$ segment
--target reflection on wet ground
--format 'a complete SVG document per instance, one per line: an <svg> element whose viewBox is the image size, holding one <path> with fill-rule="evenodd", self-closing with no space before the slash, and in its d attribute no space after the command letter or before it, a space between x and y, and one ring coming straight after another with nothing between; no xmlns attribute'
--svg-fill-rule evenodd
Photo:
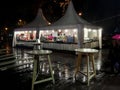
<svg viewBox="0 0 120 90"><path fill-rule="evenodd" d="M77 80L75 81L74 82L73 75L75 67L75 63L77 55L73 52L67 52L53 51L52 55L51 56L53 70L55 78L55 83L53 86L52 81L47 82L38 84L39 85L35 85L35 90L108 90L120 90L120 78L119 74L110 74L112 73L110 70L110 61L108 60L108 56L109 50L107 49L103 49L99 50L99 53L95 54L95 64L97 71L97 76L90 81L90 86L87 86L86 81L86 77L80 74L77 76ZM16 59L20 60L15 63L17 64L21 64L21 66L20 66L6 70L4 70L0 71L0 77L1 87L3 90L7 90L8 88L12 90L31 90L32 74L32 70L33 66L32 65L33 59L32 57L27 55L26 52L32 49L20 49L13 48L13 52L16 56ZM42 72L40 77L43 78L49 76L49 68L47 63L46 62L42 62L44 63L41 63L40 68ZM83 60L81 67L81 70L85 70L86 68L86 64L85 60ZM84 59L86 58L82 58ZM29 63L30 62L32 63ZM26 64L27 63L29 64ZM22 65L23 64L25 65Z"/></svg>

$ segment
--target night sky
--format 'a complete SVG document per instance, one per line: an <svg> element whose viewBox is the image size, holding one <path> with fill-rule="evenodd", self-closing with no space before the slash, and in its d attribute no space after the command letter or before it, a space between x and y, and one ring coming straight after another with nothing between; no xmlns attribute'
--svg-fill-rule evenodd
<svg viewBox="0 0 120 90"><path fill-rule="evenodd" d="M13 24L18 21L17 20L18 18L22 18L28 20L34 17L35 9L34 11L35 8L34 7L36 3L35 0L5 0L1 3L0 4L0 12L1 10L0 17L0 24L11 24L9 23Z"/></svg>
<svg viewBox="0 0 120 90"><path fill-rule="evenodd" d="M119 17L120 13L120 0L73 0L73 2L75 9L77 12L82 11L83 15L82 17L88 21L92 23L97 25L102 26L106 29L110 31L116 27L116 25L118 25L120 21ZM28 23L32 21L35 17L37 13L38 8L40 7L44 10L44 14L49 13L47 14L51 13L47 10L48 6L46 5L57 6L54 4L49 3L53 0L2 0L2 3L0 3L0 25L1 27L5 25L11 26L15 24L19 18L26 20ZM55 10L57 10L53 12L57 14L54 15L58 15L58 20L61 16L60 15L60 10L58 7L58 10L54 9ZM59 1L64 1L62 0L56 0ZM58 11L59 9L59 12Z"/></svg>

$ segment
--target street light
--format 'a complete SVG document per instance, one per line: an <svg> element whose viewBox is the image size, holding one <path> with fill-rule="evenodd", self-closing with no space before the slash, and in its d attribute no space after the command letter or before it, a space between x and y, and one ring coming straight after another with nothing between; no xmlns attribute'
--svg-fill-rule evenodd
<svg viewBox="0 0 120 90"><path fill-rule="evenodd" d="M82 13L80 11L78 15L81 16L82 16Z"/></svg>
<svg viewBox="0 0 120 90"><path fill-rule="evenodd" d="M5 28L6 32L8 29L6 26Z"/></svg>
<svg viewBox="0 0 120 90"><path fill-rule="evenodd" d="M17 26L21 26L25 25L26 22L24 20L20 19L19 19L17 23L19 25Z"/></svg>

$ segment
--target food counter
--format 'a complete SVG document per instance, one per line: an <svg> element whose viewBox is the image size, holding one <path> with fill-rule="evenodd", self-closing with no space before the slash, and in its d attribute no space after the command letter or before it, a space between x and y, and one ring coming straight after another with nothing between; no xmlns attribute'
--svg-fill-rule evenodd
<svg viewBox="0 0 120 90"><path fill-rule="evenodd" d="M78 44L76 43L62 43L58 42L60 43L52 42L44 42L42 47L45 48L59 50L63 50L74 51L75 48L78 48Z"/></svg>
<svg viewBox="0 0 120 90"><path fill-rule="evenodd" d="M28 41L24 40L17 40L16 47L19 46L24 46L29 47L33 47L33 44L37 41L35 40L26 40Z"/></svg>
<svg viewBox="0 0 120 90"><path fill-rule="evenodd" d="M42 42L43 44L43 46L41 47L45 48L50 49L63 50L74 51L75 49L81 47L77 44L79 43L69 43L65 42L67 43L63 42ZM99 43L98 40L93 40L91 41L84 41L83 46L83 47L90 48L94 48L98 47Z"/></svg>

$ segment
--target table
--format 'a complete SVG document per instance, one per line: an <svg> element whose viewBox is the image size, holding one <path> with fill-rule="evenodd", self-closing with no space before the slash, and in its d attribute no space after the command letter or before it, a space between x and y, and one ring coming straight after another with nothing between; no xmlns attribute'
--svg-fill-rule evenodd
<svg viewBox="0 0 120 90"><path fill-rule="evenodd" d="M42 45L41 47L42 43L34 43L33 45L34 47L32 48L37 49L42 49Z"/></svg>
<svg viewBox="0 0 120 90"><path fill-rule="evenodd" d="M27 52L27 54L32 55L34 56L33 67L33 71L32 84L32 90L34 90L34 85L40 83L52 80L54 85L55 82L54 77L52 70L53 72L50 58L50 54L53 52L50 50L34 50L32 51ZM37 80L37 76L38 76L40 69L39 71L40 65L39 67L40 62L39 62L41 58L39 57L41 56L46 56L49 63L50 70L51 76L51 77L41 80Z"/></svg>
<svg viewBox="0 0 120 90"><path fill-rule="evenodd" d="M76 80L76 74L79 72L87 77L87 84L89 87L89 83L90 79L94 77L95 76L96 76L95 62L94 59L94 54L98 52L98 50L97 49L85 48L77 48L79 49L75 49L75 50L78 55L76 62L76 66L74 76ZM82 58L82 54L83 55L87 56L87 74L80 71L80 66ZM92 62L92 67L93 71L90 71L90 62Z"/></svg>

